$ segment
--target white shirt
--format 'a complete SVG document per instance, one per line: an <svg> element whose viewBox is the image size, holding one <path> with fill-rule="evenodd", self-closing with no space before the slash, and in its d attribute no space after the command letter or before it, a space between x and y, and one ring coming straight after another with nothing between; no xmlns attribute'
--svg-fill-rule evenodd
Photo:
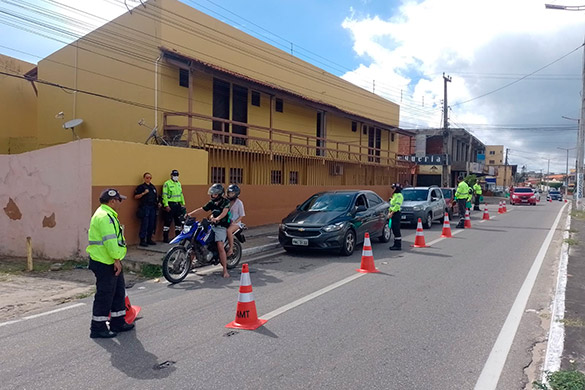
<svg viewBox="0 0 585 390"><path fill-rule="evenodd" d="M245 215L245 212L243 203L240 199L236 199L232 206L230 207L231 221L235 221L242 217L242 219ZM240 227L242 225L241 221L237 223Z"/></svg>

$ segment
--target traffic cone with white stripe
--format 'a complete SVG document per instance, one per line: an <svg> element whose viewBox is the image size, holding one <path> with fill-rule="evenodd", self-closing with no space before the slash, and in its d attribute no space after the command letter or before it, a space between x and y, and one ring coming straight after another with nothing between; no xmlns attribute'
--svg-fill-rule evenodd
<svg viewBox="0 0 585 390"><path fill-rule="evenodd" d="M242 269L238 299L235 320L226 325L227 328L243 329L248 330L253 330L263 325L267 320L258 319L249 272L248 264L243 264Z"/></svg>
<svg viewBox="0 0 585 390"><path fill-rule="evenodd" d="M490 218L488 210L487 204L486 202L483 215L482 220L490 220Z"/></svg>
<svg viewBox="0 0 585 390"><path fill-rule="evenodd" d="M356 269L357 272L364 273L376 273L380 271L376 269L374 262L373 254L370 240L369 233L366 231L365 235L362 254L361 265L359 269Z"/></svg>
<svg viewBox="0 0 585 390"><path fill-rule="evenodd" d="M472 227L471 224L469 212L469 209L466 209L464 224L464 228L470 228Z"/></svg>
<svg viewBox="0 0 585 390"><path fill-rule="evenodd" d="M503 204L503 213L507 213L506 202L504 199Z"/></svg>
<svg viewBox="0 0 585 390"><path fill-rule="evenodd" d="M140 313L141 307L139 306L131 305L127 292L126 291L125 300L125 305L126 311L125 318L125 322L129 324L132 324L135 320L138 315L139 311Z"/></svg>
<svg viewBox="0 0 585 390"><path fill-rule="evenodd" d="M411 247L420 248L428 247L425 242L421 218L418 218L416 233L414 245Z"/></svg>
<svg viewBox="0 0 585 390"><path fill-rule="evenodd" d="M446 211L445 213L443 226L442 233L441 237L446 238L451 238L452 236L451 228L450 227L449 215Z"/></svg>
<svg viewBox="0 0 585 390"><path fill-rule="evenodd" d="M503 214L504 210L503 212L503 205L501 200L499 203L498 214Z"/></svg>

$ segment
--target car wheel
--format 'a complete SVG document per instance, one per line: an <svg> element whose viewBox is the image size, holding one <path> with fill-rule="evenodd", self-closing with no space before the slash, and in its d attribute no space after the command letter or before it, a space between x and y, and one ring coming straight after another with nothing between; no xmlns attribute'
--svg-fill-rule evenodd
<svg viewBox="0 0 585 390"><path fill-rule="evenodd" d="M342 255L347 256L349 256L353 254L356 244L356 237L355 232L351 229L349 229L345 234L343 239L341 251L340 251Z"/></svg>
<svg viewBox="0 0 585 390"><path fill-rule="evenodd" d="M391 230L389 226L388 225L388 221L385 221L385 224L383 229L382 234L379 238L379 241L383 243L388 243L391 237Z"/></svg>
<svg viewBox="0 0 585 390"><path fill-rule="evenodd" d="M426 218L424 224L423 222L423 227L426 229L430 229L432 227L432 223L433 221L431 213L429 213Z"/></svg>

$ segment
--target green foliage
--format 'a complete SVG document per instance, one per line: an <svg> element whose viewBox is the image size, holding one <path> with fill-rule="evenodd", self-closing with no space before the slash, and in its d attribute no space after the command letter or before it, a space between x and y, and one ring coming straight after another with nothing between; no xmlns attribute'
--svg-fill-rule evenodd
<svg viewBox="0 0 585 390"><path fill-rule="evenodd" d="M472 174L465 177L464 180L469 186L473 186L478 180L476 176L477 175Z"/></svg>
<svg viewBox="0 0 585 390"><path fill-rule="evenodd" d="M549 385L547 385L539 381L533 381L533 388L540 390L585 390L585 375L579 371L578 371L573 368L570 370L562 370L554 372L546 372L546 379Z"/></svg>
<svg viewBox="0 0 585 390"><path fill-rule="evenodd" d="M550 187L555 189L559 189L562 185L562 183L560 182L547 182L544 184Z"/></svg>
<svg viewBox="0 0 585 390"><path fill-rule="evenodd" d="M148 264L143 264L141 270L141 274L146 278L157 278L162 276L162 268L160 265Z"/></svg>

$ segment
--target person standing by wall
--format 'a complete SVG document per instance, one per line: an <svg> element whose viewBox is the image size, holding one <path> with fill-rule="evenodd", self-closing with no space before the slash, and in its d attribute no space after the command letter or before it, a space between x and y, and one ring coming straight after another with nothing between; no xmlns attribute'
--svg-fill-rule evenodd
<svg viewBox="0 0 585 390"><path fill-rule="evenodd" d="M480 209L479 205L480 203L480 199L482 195L482 188L480 184L479 183L479 179L476 179L476 181L474 185L473 184L473 188L475 195L475 197L474 210L479 211Z"/></svg>
<svg viewBox="0 0 585 390"><path fill-rule="evenodd" d="M128 331L134 328L134 324L125 323L125 283L121 261L125 257L127 250L124 236L117 212L122 202L126 198L113 188L104 190L101 194L99 200L101 204L92 216L88 233L89 244L86 250L90 257L88 268L93 272L96 278L96 291L93 304L93 312L90 330L90 338L111 338L116 336L118 332ZM110 330L106 323L111 315Z"/></svg>
<svg viewBox="0 0 585 390"><path fill-rule="evenodd" d="M392 221L391 226L392 232L394 236L394 241L393 245L388 249L393 250L401 250L402 244L400 225L401 225L401 208L403 201L402 188L399 183L392 184L392 189L394 190L390 203L388 218Z"/></svg>
<svg viewBox="0 0 585 390"><path fill-rule="evenodd" d="M140 201L137 213L137 217L142 220L139 235L140 241L139 245L144 247L157 244L151 239L156 227L157 205L158 200L156 187L151 183L152 175L148 172L143 174L144 183L138 186L137 187L134 192L134 198Z"/></svg>
<svg viewBox="0 0 585 390"><path fill-rule="evenodd" d="M184 214L184 209L185 203L181 184L179 181L179 174L178 170L172 170L171 175L171 179L166 181L163 185L162 194L162 205L164 208L164 212L163 241L168 244L169 240L169 234L171 222L174 220L175 236L181 233L181 221L180 217Z"/></svg>
<svg viewBox="0 0 585 390"><path fill-rule="evenodd" d="M469 198L469 187L464 180L463 176L458 176L458 184L455 196L458 206L460 219L456 227L457 228L464 228L465 212L466 208L466 204Z"/></svg>

